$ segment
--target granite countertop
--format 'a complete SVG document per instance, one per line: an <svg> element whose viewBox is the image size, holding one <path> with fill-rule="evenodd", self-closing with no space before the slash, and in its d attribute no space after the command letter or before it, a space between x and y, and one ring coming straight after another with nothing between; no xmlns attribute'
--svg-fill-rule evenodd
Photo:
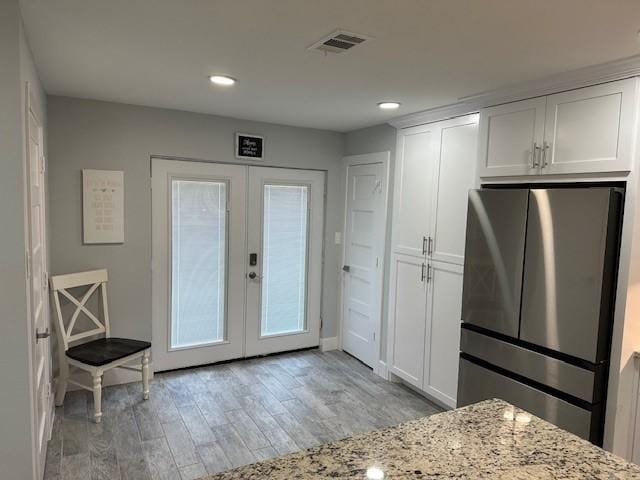
<svg viewBox="0 0 640 480"><path fill-rule="evenodd" d="M542 420L499 400L490 400L466 407L409 422L393 427L358 435L289 455L242 467L206 478L254 480L333 479L502 479L506 480L545 479L581 480L588 479L640 479L640 468Z"/></svg>

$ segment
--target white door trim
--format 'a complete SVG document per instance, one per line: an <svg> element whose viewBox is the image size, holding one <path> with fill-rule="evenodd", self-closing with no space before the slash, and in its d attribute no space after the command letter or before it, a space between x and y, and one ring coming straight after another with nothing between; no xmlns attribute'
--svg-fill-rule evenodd
<svg viewBox="0 0 640 480"><path fill-rule="evenodd" d="M384 232L379 244L379 257L381 261L381 267L378 271L377 279L378 305L378 321L376 327L375 344L376 354L373 372L386 378L386 369L382 368L380 351L383 311L383 287L386 268L385 256L386 248L386 237L388 225L388 204L389 186L390 150L366 154L345 156L342 161L343 165L342 172L344 184L344 204L341 257L341 266L344 265L345 255L345 248L344 235L346 231L347 220L348 170L349 166L383 163L383 192L384 216L383 220ZM344 284L344 276L340 270L340 280L338 322L338 348L342 351L343 331L343 314L344 300L343 296Z"/></svg>

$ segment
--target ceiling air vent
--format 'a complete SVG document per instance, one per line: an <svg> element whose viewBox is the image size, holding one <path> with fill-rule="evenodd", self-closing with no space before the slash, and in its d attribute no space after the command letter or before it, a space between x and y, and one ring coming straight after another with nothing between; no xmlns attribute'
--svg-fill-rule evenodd
<svg viewBox="0 0 640 480"><path fill-rule="evenodd" d="M323 38L309 47L307 49L318 51L325 53L344 53L372 38L371 37L341 30L337 30Z"/></svg>

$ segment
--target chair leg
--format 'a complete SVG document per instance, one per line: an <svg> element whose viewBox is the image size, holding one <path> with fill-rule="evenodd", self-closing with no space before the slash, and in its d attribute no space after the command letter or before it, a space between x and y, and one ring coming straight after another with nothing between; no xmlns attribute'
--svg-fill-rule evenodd
<svg viewBox="0 0 640 480"><path fill-rule="evenodd" d="M143 399L148 401L149 397L149 352L145 351L142 358L142 372L143 394Z"/></svg>
<svg viewBox="0 0 640 480"><path fill-rule="evenodd" d="M92 373L93 383L93 389L94 411L94 423L100 423L102 414L101 409L101 402L102 380L102 372L98 371Z"/></svg>

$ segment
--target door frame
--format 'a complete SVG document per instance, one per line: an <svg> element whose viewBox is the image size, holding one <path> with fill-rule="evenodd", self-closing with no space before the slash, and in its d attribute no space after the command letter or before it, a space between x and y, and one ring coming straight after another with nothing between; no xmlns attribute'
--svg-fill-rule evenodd
<svg viewBox="0 0 640 480"><path fill-rule="evenodd" d="M344 240L346 235L347 222L348 188L348 170L350 166L354 166L381 163L383 167L383 215L384 235L379 239L378 246L379 257L381 261L381 266L378 270L377 279L377 289L378 319L376 327L374 344L376 348L373 372L386 379L387 373L387 366L382 362L381 353L381 336L383 320L383 305L384 281L386 270L386 239L388 232L389 173L391 152L387 150L365 154L344 156L342 160L342 173L344 184L344 206L342 236L341 261L340 265L344 265L346 249ZM344 289L345 285L344 276L341 269L339 275L339 300L338 323L338 349L342 351L343 333Z"/></svg>
<svg viewBox="0 0 640 480"><path fill-rule="evenodd" d="M47 212L45 172L46 168L46 158L44 152L44 129L42 121L33 108L34 100L30 82L25 82L24 125L25 131L24 143L25 153L23 157L24 199L25 259L27 267L26 278L27 317L29 321L27 326L28 336L27 340L29 353L30 375L29 382L32 419L30 427L32 431L32 463L38 479L43 477L45 465L41 462L40 449L38 443L38 420L37 377L35 356L36 351L32 343L36 333L33 328L33 315L31 288L31 274L33 270L30 257L31 241L31 188L29 143L30 139L30 116L34 118L37 123L37 134L39 143L41 147L40 154L42 164L40 173L42 185L41 191L42 195L41 203L42 209L41 230L44 241L42 245L43 275L44 275L43 306L45 320L51 332L48 281L48 277ZM46 372L42 374L47 376L48 384L49 402L45 413L45 426L47 441L51 438L55 408L51 382L52 362L50 343L50 337L44 340L49 344L45 356ZM46 461L46 443L43 457Z"/></svg>

